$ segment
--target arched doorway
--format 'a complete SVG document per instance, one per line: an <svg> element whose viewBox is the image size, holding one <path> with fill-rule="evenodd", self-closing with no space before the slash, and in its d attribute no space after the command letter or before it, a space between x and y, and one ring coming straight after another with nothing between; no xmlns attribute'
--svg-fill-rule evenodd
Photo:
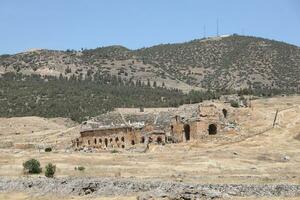
<svg viewBox="0 0 300 200"><path fill-rule="evenodd" d="M213 135L217 134L217 126L214 124L210 124L208 128L208 131L209 135Z"/></svg>
<svg viewBox="0 0 300 200"><path fill-rule="evenodd" d="M131 145L135 145L135 141L133 139L131 142Z"/></svg>
<svg viewBox="0 0 300 200"><path fill-rule="evenodd" d="M157 142L159 144L163 143L162 142L162 138L161 137L157 137L156 143Z"/></svg>
<svg viewBox="0 0 300 200"><path fill-rule="evenodd" d="M226 109L222 109L222 111L224 118L227 118L227 115L228 113Z"/></svg>
<svg viewBox="0 0 300 200"><path fill-rule="evenodd" d="M171 133L173 133L174 126L172 124L170 127L171 129Z"/></svg>
<svg viewBox="0 0 300 200"><path fill-rule="evenodd" d="M145 143L145 138L146 137L142 136L140 142L141 143Z"/></svg>
<svg viewBox="0 0 300 200"><path fill-rule="evenodd" d="M184 126L184 132L185 140L188 141L190 140L190 125L186 124Z"/></svg>
<svg viewBox="0 0 300 200"><path fill-rule="evenodd" d="M105 143L106 148L108 145L108 139L106 137L104 141Z"/></svg>

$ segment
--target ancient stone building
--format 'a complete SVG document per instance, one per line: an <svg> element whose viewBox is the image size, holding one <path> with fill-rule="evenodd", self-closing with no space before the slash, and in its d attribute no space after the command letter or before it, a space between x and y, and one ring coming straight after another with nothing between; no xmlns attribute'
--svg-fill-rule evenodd
<svg viewBox="0 0 300 200"><path fill-rule="evenodd" d="M189 118L187 119L183 117L177 116L177 115L172 119L170 128L171 130L171 134L177 142L184 142L192 140L198 140L203 138L209 135L215 135L219 132L223 132L226 120L228 116L228 111L224 108L222 109L213 104L204 105L200 104L198 108L197 117L195 118Z"/></svg>
<svg viewBox="0 0 300 200"><path fill-rule="evenodd" d="M81 146L85 147L104 148L124 148L130 144L135 145L139 139L138 136L140 135L140 131L139 129L135 129L131 127L125 126L121 127L101 128L98 129L84 130L80 132L80 138L77 139L76 143L76 147L80 147Z"/></svg>
<svg viewBox="0 0 300 200"><path fill-rule="evenodd" d="M161 111L158 107L152 110L149 108L143 111L135 110L131 111L130 108L122 109L99 116L83 124L82 129L80 133L80 137L74 140L73 144L75 148L89 147L101 149L110 149L121 148L126 149L139 144L161 144L175 142L185 142L199 140L209 136L214 136L226 132L226 127L228 123L229 108L224 108L224 104L208 103L203 103L199 104L185 105L175 109L176 108L169 109L163 108Z"/></svg>

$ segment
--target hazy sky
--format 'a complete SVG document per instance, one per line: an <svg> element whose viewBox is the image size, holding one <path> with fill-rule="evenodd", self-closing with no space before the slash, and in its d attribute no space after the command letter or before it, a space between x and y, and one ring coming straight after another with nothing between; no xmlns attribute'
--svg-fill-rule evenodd
<svg viewBox="0 0 300 200"><path fill-rule="evenodd" d="M0 54L20 52L32 48L67 49L91 48L116 44L120 44L132 49L163 43L181 42L203 37L204 33L204 25L206 28L206 36L215 36L217 31L216 25L219 18L219 34L230 34L234 33L258 36L287 42L300 46L300 0L198 0L47 0L0 0Z"/></svg>

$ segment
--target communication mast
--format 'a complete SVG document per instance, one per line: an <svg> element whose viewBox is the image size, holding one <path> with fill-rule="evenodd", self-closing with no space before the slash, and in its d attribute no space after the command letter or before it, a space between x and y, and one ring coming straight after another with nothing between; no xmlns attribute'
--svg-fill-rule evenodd
<svg viewBox="0 0 300 200"><path fill-rule="evenodd" d="M217 17L217 37L219 37L219 19Z"/></svg>

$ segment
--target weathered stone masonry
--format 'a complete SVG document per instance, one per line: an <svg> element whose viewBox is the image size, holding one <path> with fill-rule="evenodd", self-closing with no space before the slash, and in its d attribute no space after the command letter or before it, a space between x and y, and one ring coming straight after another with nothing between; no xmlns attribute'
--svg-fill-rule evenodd
<svg viewBox="0 0 300 200"><path fill-rule="evenodd" d="M168 111L157 112L158 108L155 109L156 113L131 113L127 115L117 112L112 112L111 116L109 113L104 116L102 121L96 122L102 125L98 128L93 128L85 129L80 132L80 137L74 140L73 144L75 148L79 148L90 147L100 149L114 149L119 148L123 149L131 147L138 144L148 144L152 143L157 144L162 144L171 142L176 143L200 140L208 136L212 136L226 132L225 128L229 114L228 108L221 107L212 103L210 104L197 104L180 110L172 109ZM92 125L96 125L94 121ZM130 108L127 108L127 113ZM111 117L111 120L107 121ZM109 121L110 125L107 124ZM103 123L104 120L106 124Z"/></svg>

